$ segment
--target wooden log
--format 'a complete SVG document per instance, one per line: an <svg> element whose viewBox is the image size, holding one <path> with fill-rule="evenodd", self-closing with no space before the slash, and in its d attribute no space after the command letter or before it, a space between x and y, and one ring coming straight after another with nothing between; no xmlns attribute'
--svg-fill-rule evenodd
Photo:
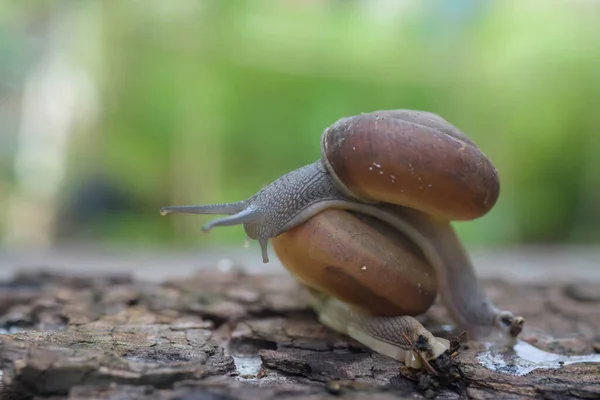
<svg viewBox="0 0 600 400"><path fill-rule="evenodd" d="M460 343L457 353L432 364L437 373L410 370L393 360L370 351L360 344L321 325L309 308L306 293L287 275L248 275L239 270L221 272L216 269L200 271L189 278L154 284L135 281L126 276L72 276L44 272L23 274L0 286L0 352L0 367L3 373L2 398L77 399L307 399L365 398L386 400L421 397L438 398L510 399L515 398L600 398L600 284L519 284L493 280L485 281L487 290L498 305L525 317L527 322L521 343L511 351L496 351L474 342ZM454 329L443 308L438 303L419 320L437 335L455 339L460 333ZM543 350L563 356L584 357L530 362Z"/></svg>

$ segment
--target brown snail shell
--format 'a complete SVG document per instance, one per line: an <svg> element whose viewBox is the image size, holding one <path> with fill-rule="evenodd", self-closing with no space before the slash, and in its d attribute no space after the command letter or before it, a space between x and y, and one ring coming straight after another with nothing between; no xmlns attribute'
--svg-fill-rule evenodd
<svg viewBox="0 0 600 400"><path fill-rule="evenodd" d="M273 248L282 263L299 281L312 288L339 299L371 315L386 316L409 315L414 316L424 312L434 303L437 293L434 271L417 248L399 232L386 224L374 218L337 209L330 209L316 215L303 224L272 239Z"/></svg>
<svg viewBox="0 0 600 400"><path fill-rule="evenodd" d="M340 119L322 134L322 157L330 173L337 177L337 182L345 185L344 192L366 202L383 202L410 207L444 220L471 220L485 215L496 203L500 190L498 174L492 163L469 138L439 116L425 112L396 110L369 113Z"/></svg>

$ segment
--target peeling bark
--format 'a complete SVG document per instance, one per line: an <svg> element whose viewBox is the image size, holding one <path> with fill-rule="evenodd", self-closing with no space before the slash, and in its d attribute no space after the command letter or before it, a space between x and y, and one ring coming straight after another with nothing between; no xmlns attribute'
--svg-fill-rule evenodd
<svg viewBox="0 0 600 400"><path fill-rule="evenodd" d="M308 299L302 289L287 275L247 275L237 269L227 273L203 270L188 279L172 280L158 285L134 281L126 276L74 276L45 273L20 275L0 286L0 326L6 332L0 336L0 367L3 372L2 398L83 399L303 399L365 398L386 400L421 397L438 398L600 398L600 362L548 363L535 370L517 354L489 352L482 343L462 342L457 353L432 364L438 375L410 370L393 360L370 351L359 343L322 326L308 307ZM486 281L487 291L498 305L527 318L521 350L529 350L528 343L546 351L568 356L587 355L600 352L600 286L591 283L538 285L511 284L500 281ZM458 336L441 305L437 304L419 320L436 334L452 339Z"/></svg>

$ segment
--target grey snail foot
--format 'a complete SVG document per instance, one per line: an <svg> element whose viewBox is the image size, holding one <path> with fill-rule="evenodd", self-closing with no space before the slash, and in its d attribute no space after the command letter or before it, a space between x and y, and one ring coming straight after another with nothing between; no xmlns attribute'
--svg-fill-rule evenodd
<svg viewBox="0 0 600 400"><path fill-rule="evenodd" d="M427 362L435 360L449 349L450 343L447 339L435 337L414 318L410 316L382 317L365 315L352 309L346 304L334 298L307 288L311 298L311 305L318 314L320 323L339 333L347 335L372 350L378 353L404 363L409 368L420 369L424 367L423 361Z"/></svg>

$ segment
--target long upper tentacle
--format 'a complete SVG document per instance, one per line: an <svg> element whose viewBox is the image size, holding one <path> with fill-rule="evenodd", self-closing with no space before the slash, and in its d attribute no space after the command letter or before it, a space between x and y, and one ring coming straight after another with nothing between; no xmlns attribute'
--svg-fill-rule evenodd
<svg viewBox="0 0 600 400"><path fill-rule="evenodd" d="M246 202L240 201L241 202L223 203L219 204L199 205L170 206L161 208L160 213L164 215L175 213L202 214L223 214L232 215L241 212L246 206Z"/></svg>

